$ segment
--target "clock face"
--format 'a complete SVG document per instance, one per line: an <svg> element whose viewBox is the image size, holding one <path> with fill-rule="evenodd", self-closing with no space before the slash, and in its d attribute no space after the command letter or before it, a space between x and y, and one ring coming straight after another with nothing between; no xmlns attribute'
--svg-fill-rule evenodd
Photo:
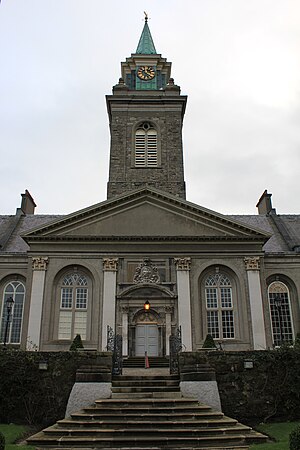
<svg viewBox="0 0 300 450"><path fill-rule="evenodd" d="M153 79L155 76L155 69L151 66L140 66L137 71L137 75L141 80L146 81Z"/></svg>

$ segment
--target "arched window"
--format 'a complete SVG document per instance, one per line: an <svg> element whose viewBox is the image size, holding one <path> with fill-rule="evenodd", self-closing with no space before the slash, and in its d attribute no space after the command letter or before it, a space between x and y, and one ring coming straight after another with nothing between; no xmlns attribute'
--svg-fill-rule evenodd
<svg viewBox="0 0 300 450"><path fill-rule="evenodd" d="M155 167L158 165L157 142L157 132L150 123L145 122L135 131L135 167Z"/></svg>
<svg viewBox="0 0 300 450"><path fill-rule="evenodd" d="M292 342L294 338L290 306L290 302L289 289L283 282L279 281L274 281L269 285L268 289L268 293L270 309L273 337L273 341L275 346L279 346L284 342Z"/></svg>
<svg viewBox="0 0 300 450"><path fill-rule="evenodd" d="M207 333L211 335L215 339L231 339L235 338L234 317L231 282L227 275L217 272L208 276L205 281L205 293L207 317Z"/></svg>
<svg viewBox="0 0 300 450"><path fill-rule="evenodd" d="M79 333L81 337L85 341L87 333L87 319L88 297L88 279L83 273L70 273L62 278L60 289L60 307L59 316L58 339L63 340L69 340L74 338Z"/></svg>
<svg viewBox="0 0 300 450"><path fill-rule="evenodd" d="M20 343L23 313L25 294L25 288L24 284L19 281L12 281L7 284L4 289L3 299L2 303L1 326L1 342L4 342L5 334L6 332L6 343L14 344L18 344ZM8 312L6 304L7 299L11 297L13 301L12 309L10 313L10 317L8 317Z"/></svg>

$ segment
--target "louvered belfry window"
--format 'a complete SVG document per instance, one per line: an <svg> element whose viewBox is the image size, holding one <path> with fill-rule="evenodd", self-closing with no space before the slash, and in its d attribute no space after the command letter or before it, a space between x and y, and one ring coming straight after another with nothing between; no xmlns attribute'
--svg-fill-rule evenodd
<svg viewBox="0 0 300 450"><path fill-rule="evenodd" d="M158 165L157 146L157 132L149 122L145 122L136 130L135 137L135 167L155 167Z"/></svg>

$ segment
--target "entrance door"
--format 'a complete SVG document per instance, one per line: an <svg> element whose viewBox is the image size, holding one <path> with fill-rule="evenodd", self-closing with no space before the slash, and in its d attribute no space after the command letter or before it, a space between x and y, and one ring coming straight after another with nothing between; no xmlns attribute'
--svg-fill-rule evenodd
<svg viewBox="0 0 300 450"><path fill-rule="evenodd" d="M144 356L146 351L148 356L158 356L158 329L157 325L151 324L152 325L147 324L143 325L136 325L136 356Z"/></svg>

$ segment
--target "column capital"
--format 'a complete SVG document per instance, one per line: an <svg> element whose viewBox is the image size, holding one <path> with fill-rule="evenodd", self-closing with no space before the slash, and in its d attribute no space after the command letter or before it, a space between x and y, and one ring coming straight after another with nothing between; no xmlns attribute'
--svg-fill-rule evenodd
<svg viewBox="0 0 300 450"><path fill-rule="evenodd" d="M243 259L245 260L244 261L246 270L251 270L256 271L260 270L260 258L258 257L247 257Z"/></svg>
<svg viewBox="0 0 300 450"><path fill-rule="evenodd" d="M118 258L103 258L103 270L106 271L117 271L118 265Z"/></svg>
<svg viewBox="0 0 300 450"><path fill-rule="evenodd" d="M189 257L184 257L182 258L174 258L175 266L176 266L176 270L181 271L188 271L190 270L191 262L191 258Z"/></svg>
<svg viewBox="0 0 300 450"><path fill-rule="evenodd" d="M49 258L47 257L33 257L32 260L32 269L38 271L46 271L47 269L47 265L49 261Z"/></svg>
<svg viewBox="0 0 300 450"><path fill-rule="evenodd" d="M172 314L173 308L172 306L165 306L165 313L168 314Z"/></svg>

